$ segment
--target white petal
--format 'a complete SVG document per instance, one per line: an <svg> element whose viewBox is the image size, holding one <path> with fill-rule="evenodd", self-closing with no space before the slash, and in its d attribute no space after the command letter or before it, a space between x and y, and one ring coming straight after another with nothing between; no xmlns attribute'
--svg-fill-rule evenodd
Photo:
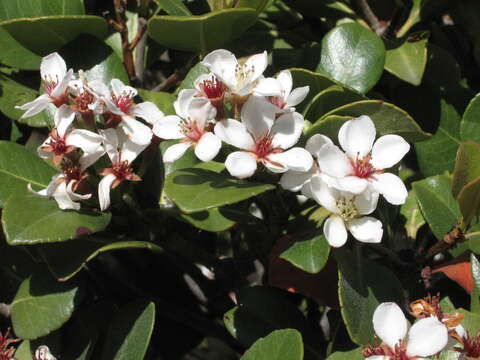
<svg viewBox="0 0 480 360"><path fill-rule="evenodd" d="M153 125L156 123L161 121L165 116L163 112L159 110L159 108L153 103L148 101L142 103L136 104L133 109L133 115L134 115L143 119L149 123Z"/></svg>
<svg viewBox="0 0 480 360"><path fill-rule="evenodd" d="M121 96L124 91L126 87L124 83L120 80L115 78L113 79L112 79L110 83L112 90L114 94L117 98Z"/></svg>
<svg viewBox="0 0 480 360"><path fill-rule="evenodd" d="M331 216L325 220L323 227L323 231L327 241L331 247L339 247L343 246L346 242L348 237L347 231L345 227L344 221L338 216Z"/></svg>
<svg viewBox="0 0 480 360"><path fill-rule="evenodd" d="M97 80L93 80L88 82L88 85L87 90L90 90L90 92L99 97L109 97L110 95L110 91L107 85L102 82L103 81Z"/></svg>
<svg viewBox="0 0 480 360"><path fill-rule="evenodd" d="M55 126L60 137L64 138L67 130L75 118L75 112L68 105L64 104L57 109L54 116L54 120Z"/></svg>
<svg viewBox="0 0 480 360"><path fill-rule="evenodd" d="M235 73L236 68L238 64L237 60L234 54L226 50L222 49L218 49L213 51L205 56L205 57L201 63L205 66L219 78L223 82L230 88L235 88L237 83Z"/></svg>
<svg viewBox="0 0 480 360"><path fill-rule="evenodd" d="M408 323L404 314L398 305L392 302L388 302L384 303L381 303L376 309L373 316L373 325L375 332L380 339L393 350L399 341L403 340L407 333Z"/></svg>
<svg viewBox="0 0 480 360"><path fill-rule="evenodd" d="M389 173L384 173L372 176L371 181L371 185L373 189L383 195L388 202L394 205L399 205L404 204L408 195L408 192L402 180L397 176L393 174Z"/></svg>
<svg viewBox="0 0 480 360"><path fill-rule="evenodd" d="M407 355L412 357L417 356L426 357L431 356L443 350L447 344L448 340L448 332L447 327L443 324L435 317L427 317L418 321L410 328L408 337L407 348Z"/></svg>
<svg viewBox="0 0 480 360"><path fill-rule="evenodd" d="M359 117L345 122L339 130L338 139L341 146L350 157L354 159L358 156L361 158L368 154L372 150L372 146L376 135L376 130L373 122L366 114Z"/></svg>
<svg viewBox="0 0 480 360"><path fill-rule="evenodd" d="M389 360L391 359L390 356L384 355L373 355L375 356L371 356L365 359L366 360ZM416 359L419 360L421 359Z"/></svg>
<svg viewBox="0 0 480 360"><path fill-rule="evenodd" d="M259 80L257 84L253 90L256 94L263 96L281 96L282 94L281 84L279 83L277 79L273 78L264 78Z"/></svg>
<svg viewBox="0 0 480 360"><path fill-rule="evenodd" d="M72 188L75 183L75 181L70 181L67 186L66 189L68 196L74 201L87 200L91 198L92 194L78 194L74 192Z"/></svg>
<svg viewBox="0 0 480 360"><path fill-rule="evenodd" d="M316 176L311 179L310 184L312 194L315 200L329 211L333 213L338 214L339 210L337 206L337 201L339 198L339 192L336 190L328 186L319 176Z"/></svg>
<svg viewBox="0 0 480 360"><path fill-rule="evenodd" d="M236 120L232 119L224 119L216 124L214 130L215 134L223 141L238 148L248 150L255 150L255 144L253 138L242 123Z"/></svg>
<svg viewBox="0 0 480 360"><path fill-rule="evenodd" d="M49 136L41 145L37 147L37 153L40 158L48 160L53 159L54 155L53 153L49 151L45 151L42 149L44 146L48 146L48 145L53 139L53 138Z"/></svg>
<svg viewBox="0 0 480 360"><path fill-rule="evenodd" d="M304 125L304 119L302 115L296 112L291 112L282 115L275 121L271 129L271 133L273 137L272 145L275 147L279 147L283 149L287 149L291 147L297 143L299 138L302 133Z"/></svg>
<svg viewBox="0 0 480 360"><path fill-rule="evenodd" d="M99 132L103 139L104 148L112 163L115 162L119 161L119 157L118 148L119 142L118 137L117 130L110 128L109 129L101 130L100 128Z"/></svg>
<svg viewBox="0 0 480 360"><path fill-rule="evenodd" d="M328 137L324 135L320 134L315 134L307 140L306 144L305 149L310 152L313 156L318 157L318 153L321 148L325 145L333 145L333 144L332 140Z"/></svg>
<svg viewBox="0 0 480 360"><path fill-rule="evenodd" d="M241 112L241 118L242 122L255 139L259 139L269 134L275 120L277 109L274 105L262 98L254 96L250 96L249 100L243 105Z"/></svg>
<svg viewBox="0 0 480 360"><path fill-rule="evenodd" d="M83 170L90 166L98 160L105 152L105 151L102 145L103 140L102 136L87 130L81 129L75 129L69 133L66 139L66 144L75 146L82 149L84 153L80 159L80 163Z"/></svg>
<svg viewBox="0 0 480 360"><path fill-rule="evenodd" d="M216 109L207 98L193 98L188 105L187 112L189 118L195 120L197 124L200 129L204 129L205 126L208 120L211 120L215 118L217 113Z"/></svg>
<svg viewBox="0 0 480 360"><path fill-rule="evenodd" d="M310 180L314 173L310 172L311 171L305 172L300 172L291 170L283 174L279 182L280 185L283 189L288 190L295 192L300 190L306 182Z"/></svg>
<svg viewBox="0 0 480 360"><path fill-rule="evenodd" d="M105 211L110 205L110 191L112 184L116 179L116 176L113 174L109 174L102 178L103 179L99 182L98 189L98 195L100 207L101 211Z"/></svg>
<svg viewBox="0 0 480 360"><path fill-rule="evenodd" d="M291 73L289 70L283 70L278 74L277 79L281 86L281 88L283 93L283 97L287 97L288 99L288 95L292 92L293 81Z"/></svg>
<svg viewBox="0 0 480 360"><path fill-rule="evenodd" d="M129 116L122 116L122 121L120 124L120 126L128 137L134 142L140 145L148 145L151 141L153 135L152 131L149 127Z"/></svg>
<svg viewBox="0 0 480 360"><path fill-rule="evenodd" d="M355 176L347 176L345 177L336 179L336 182L334 182L334 185L337 189L355 194L359 194L365 191L366 187L367 189L368 181L365 179L359 178Z"/></svg>
<svg viewBox="0 0 480 360"><path fill-rule="evenodd" d="M195 146L195 154L200 160L205 162L213 160L218 153L221 147L221 140L211 132L208 132L203 135Z"/></svg>
<svg viewBox="0 0 480 360"><path fill-rule="evenodd" d="M32 101L19 106L15 106L16 109L24 110L28 110L21 116L21 119L30 117L35 115L46 109L51 102L50 98L47 94L43 94L38 97Z"/></svg>
<svg viewBox="0 0 480 360"><path fill-rule="evenodd" d="M61 181L63 182L59 183L55 190L53 194L53 196L58 205L60 209L65 210L69 209L74 210L79 210L80 208L80 204L73 201L70 197L67 191L67 186L65 181Z"/></svg>
<svg viewBox="0 0 480 360"><path fill-rule="evenodd" d="M185 137L181 129L181 124L182 120L178 116L174 115L170 115L165 117L160 121L154 124L152 130L154 134L158 137L162 139L180 139Z"/></svg>
<svg viewBox="0 0 480 360"><path fill-rule="evenodd" d="M138 156L149 144L139 144L134 142L127 138L122 141L122 142L120 150L120 155L121 161L127 161L130 165Z"/></svg>
<svg viewBox="0 0 480 360"><path fill-rule="evenodd" d="M74 70L70 69L61 80L55 87L51 94L52 97L57 97L63 95L66 91L73 77L73 71Z"/></svg>
<svg viewBox="0 0 480 360"><path fill-rule="evenodd" d="M324 145L318 152L318 160L319 166L321 171L332 177L341 178L351 174L353 170L350 162L348 158L337 146L333 145Z"/></svg>
<svg viewBox="0 0 480 360"><path fill-rule="evenodd" d="M196 93L197 92L193 89L184 89L179 92L177 99L174 103L174 107L177 114L181 117L185 119L188 117L188 106L191 101L194 97Z"/></svg>
<svg viewBox="0 0 480 360"><path fill-rule="evenodd" d="M267 160L276 163L278 163L290 170L305 172L311 169L313 165L313 159L310 153L302 148L296 147L291 149L284 152L271 154L267 156Z"/></svg>
<svg viewBox="0 0 480 360"><path fill-rule="evenodd" d="M46 81L52 80L59 82L64 78L67 71L65 62L61 56L55 52L42 58L40 66L40 71L42 79Z"/></svg>
<svg viewBox="0 0 480 360"><path fill-rule="evenodd" d="M380 243L383 235L383 226L381 221L372 217L366 216L365 217L357 218L348 221L347 226L352 235L358 240L365 243Z"/></svg>
<svg viewBox="0 0 480 360"><path fill-rule="evenodd" d="M300 87L293 90L287 98L286 100L286 104L288 107L292 107L297 105L301 103L307 96L309 92L309 86L304 86L306 87Z"/></svg>
<svg viewBox="0 0 480 360"><path fill-rule="evenodd" d="M373 192L368 190L368 189L362 193L354 197L354 203L358 211L362 215L367 215L371 213L376 209L378 201L379 195L377 192Z"/></svg>
<svg viewBox="0 0 480 360"><path fill-rule="evenodd" d="M377 169L384 169L392 167L400 161L410 149L410 146L401 136L389 134L381 137L374 143L372 151L372 155L371 164Z"/></svg>
<svg viewBox="0 0 480 360"><path fill-rule="evenodd" d="M165 150L163 157L163 162L167 163L171 163L183 156L183 155L192 144L193 143L187 142L180 142L180 143L172 145Z"/></svg>
<svg viewBox="0 0 480 360"><path fill-rule="evenodd" d="M229 154L226 159L225 164L227 169L231 175L241 179L250 177L254 174L257 168L257 159L255 155L248 152L239 151Z"/></svg>
<svg viewBox="0 0 480 360"><path fill-rule="evenodd" d="M211 81L215 79L215 75L211 72L207 74L202 74L196 78L196 79L194 82L194 87L196 91L196 92L201 93L202 91L200 84L201 84L206 81ZM187 90L187 89L180 90L179 96L181 92ZM190 90L192 89L188 89Z"/></svg>
<svg viewBox="0 0 480 360"><path fill-rule="evenodd" d="M249 57L246 61L244 65L245 68L250 71L249 76L249 81L252 82L258 79L262 75L266 68L268 64L268 56L266 50L262 53L256 54Z"/></svg>

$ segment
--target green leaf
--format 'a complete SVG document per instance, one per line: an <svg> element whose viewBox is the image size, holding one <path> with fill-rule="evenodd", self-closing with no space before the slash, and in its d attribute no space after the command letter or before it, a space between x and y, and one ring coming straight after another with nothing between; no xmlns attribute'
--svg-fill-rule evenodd
<svg viewBox="0 0 480 360"><path fill-rule="evenodd" d="M241 358L241 360L303 360L303 344L301 335L297 330L291 329L280 330L274 331L264 338L257 340L245 353Z"/></svg>
<svg viewBox="0 0 480 360"><path fill-rule="evenodd" d="M188 8L183 4L182 0L155 0L160 7L162 9L166 11L169 15L178 16L190 16L192 15Z"/></svg>
<svg viewBox="0 0 480 360"><path fill-rule="evenodd" d="M174 109L173 104L176 99L174 95L170 93L164 92L151 91L143 89L137 89L139 95L143 101L148 101L152 102L166 115L172 115L176 114Z"/></svg>
<svg viewBox="0 0 480 360"><path fill-rule="evenodd" d="M355 256L347 250L343 249L336 249L334 253L339 266L339 297L342 316L351 339L358 345L366 345L373 342L374 338L374 331L372 322L373 314L378 305L383 302L390 301L402 303L403 297L403 289L402 285L395 275L387 268L376 263L359 256Z"/></svg>
<svg viewBox="0 0 480 360"><path fill-rule="evenodd" d="M222 207L193 213L180 213L179 217L188 222L194 226L200 229L212 232L217 232L226 230L232 227L236 222L234 218L228 209Z"/></svg>
<svg viewBox="0 0 480 360"><path fill-rule="evenodd" d="M80 15L84 14L84 9L83 0L4 0L0 2L0 21L18 18L28 18L53 15Z"/></svg>
<svg viewBox="0 0 480 360"><path fill-rule="evenodd" d="M267 6L269 4L269 0L240 0L238 3L237 7L240 8L252 8L256 10L257 10L257 14L263 11Z"/></svg>
<svg viewBox="0 0 480 360"><path fill-rule="evenodd" d="M0 51L0 63L4 64L11 67L20 69L25 70L38 70L40 66L41 56L29 50L16 41L7 31L0 27L0 47L3 51Z"/></svg>
<svg viewBox="0 0 480 360"><path fill-rule="evenodd" d="M197 78L201 75L210 73L210 70L205 66L200 63L197 63L196 65L191 68L178 88L177 87L176 93L184 89L194 89L194 83Z"/></svg>
<svg viewBox="0 0 480 360"><path fill-rule="evenodd" d="M15 106L24 104L33 100L39 96L38 90L37 91L25 86L9 77L0 75L0 111L10 118L18 121L21 123L34 127L44 127L48 125L40 113L32 117L21 119L21 117L25 111L16 109Z"/></svg>
<svg viewBox="0 0 480 360"><path fill-rule="evenodd" d="M422 19L421 15L421 11L422 9L428 1L429 0L412 0L412 6L409 13L408 17L404 23L401 28L397 33L397 37L401 37L407 34L407 33L410 29L412 27Z"/></svg>
<svg viewBox="0 0 480 360"><path fill-rule="evenodd" d="M345 105L333 110L325 115L308 128L304 135L308 138L315 134L321 133L336 140L340 128L349 118L358 117L362 115L367 115L372 119L375 124L378 137L387 134L396 134L401 136L410 142L422 141L428 138L429 134L423 131L408 113L392 104L379 100L364 100Z"/></svg>
<svg viewBox="0 0 480 360"><path fill-rule="evenodd" d="M451 192L451 179L445 175L437 175L412 183L412 186L415 191L422 214L432 230L437 239L442 240L445 234L450 231L453 226L457 223L460 217L460 211L457 203Z"/></svg>
<svg viewBox="0 0 480 360"><path fill-rule="evenodd" d="M16 41L29 50L39 54L44 55L57 50L71 41L81 34L89 34L103 39L107 34L107 24L104 18L96 16L86 15L57 15L32 18L25 18L9 20L1 22L0 26L7 31Z"/></svg>
<svg viewBox="0 0 480 360"><path fill-rule="evenodd" d="M478 314L468 311L464 309L459 309L459 311L458 312L464 315L464 318L462 322L462 325L469 334L477 334L477 333L480 329L480 314Z"/></svg>
<svg viewBox="0 0 480 360"><path fill-rule="evenodd" d="M34 340L23 340L16 350L15 353L15 360L34 360L33 355L38 347L42 345L48 346L52 355L56 356L60 356L62 348L61 337L62 333L59 329L45 336L41 337Z"/></svg>
<svg viewBox="0 0 480 360"><path fill-rule="evenodd" d="M305 118L311 120L319 119L324 115L337 108L350 103L358 101L365 100L364 96L354 91L338 85L333 85L318 93L310 102L304 112Z"/></svg>
<svg viewBox="0 0 480 360"><path fill-rule="evenodd" d="M11 305L11 314L12 324L16 335L23 339L34 339L46 335L59 328L69 319L73 312L76 304L80 301L80 293L79 288L72 283L60 283L53 279L48 272L37 272L23 281Z"/></svg>
<svg viewBox="0 0 480 360"><path fill-rule="evenodd" d="M471 140L480 143L480 116L479 118L480 110L480 94L477 94L469 103L463 115L462 120L460 126L460 132L462 140Z"/></svg>
<svg viewBox="0 0 480 360"><path fill-rule="evenodd" d="M327 359L328 360L361 360L365 358L362 355L362 350L361 348L357 348L351 351L343 352L338 351L330 355Z"/></svg>
<svg viewBox="0 0 480 360"><path fill-rule="evenodd" d="M165 183L165 194L172 199L183 212L190 213L206 210L213 208L238 202L275 188L275 185L257 183L234 179L217 171L208 170L196 167L178 170L167 176Z"/></svg>
<svg viewBox="0 0 480 360"><path fill-rule="evenodd" d="M453 174L452 193L454 197L457 197L461 190L466 184L480 176L480 144L470 141L468 142L462 142L457 152L454 171Z"/></svg>
<svg viewBox="0 0 480 360"><path fill-rule="evenodd" d="M404 226L408 237L412 239L416 239L417 232L426 222L421 212L417 201L417 197L414 189L410 190L407 198L405 202L400 209L400 214L404 216L406 220Z"/></svg>
<svg viewBox="0 0 480 360"><path fill-rule="evenodd" d="M317 68L317 71L325 74L340 82L353 88L362 93L368 92L378 81L382 75L385 61L385 47L382 40L372 31L357 23L346 23L338 26L331 30L322 40L322 50L320 63Z"/></svg>
<svg viewBox="0 0 480 360"><path fill-rule="evenodd" d="M319 272L325 265L328 259L330 251L330 247L327 242L323 234L310 235L303 236L298 239L285 251L280 256L280 258L287 260L295 266L309 273L315 274Z"/></svg>
<svg viewBox="0 0 480 360"><path fill-rule="evenodd" d="M111 323L107 337L105 342L101 359L104 360L143 360L149 344L153 329L155 318L155 304L151 302L147 303L142 301L137 301L125 306L114 318Z"/></svg>
<svg viewBox="0 0 480 360"><path fill-rule="evenodd" d="M421 84L427 61L427 54L428 32L413 33L401 43L394 43L388 44L385 62L385 70L386 70L399 78L415 86ZM420 37L420 40L410 40L414 37Z"/></svg>
<svg viewBox="0 0 480 360"><path fill-rule="evenodd" d="M478 216L480 208L480 176L476 179L471 181L464 186L459 193L457 198L460 209L464 219L464 223L468 226L473 219Z"/></svg>
<svg viewBox="0 0 480 360"><path fill-rule="evenodd" d="M52 177L57 172L50 166L24 147L15 143L4 141L0 141L0 182L3 186L0 186L0 207L4 206L5 202L11 195L27 193L27 184L30 183L35 187L46 188Z"/></svg>
<svg viewBox="0 0 480 360"><path fill-rule="evenodd" d="M338 85L338 83L332 79L322 74L316 73L305 69L297 68L292 68L288 70L290 70L293 80L293 88L301 87L305 86L309 86L309 92L307 96L303 102L296 106L296 110L303 113L314 97L320 92L334 85Z"/></svg>
<svg viewBox="0 0 480 360"><path fill-rule="evenodd" d="M148 26L148 34L156 41L163 46L179 50L196 52L205 55L210 51L221 47L228 42L238 37L251 26L256 21L257 17L256 11L252 9L241 8L239 9L232 9L215 11L204 15L192 16L156 16L150 19Z"/></svg>
<svg viewBox="0 0 480 360"><path fill-rule="evenodd" d="M141 241L108 241L104 239L91 237L80 239L75 239L67 242L51 244L43 244L40 248L40 252L53 275L60 281L64 281L68 280L78 273L85 265L99 255L106 252L118 250L142 249L160 252L164 251L159 246L149 242Z"/></svg>
<svg viewBox="0 0 480 360"><path fill-rule="evenodd" d="M55 200L36 195L16 194L8 198L3 210L2 220L3 228L7 241L11 245L30 245L39 243L63 241L72 239L81 235L93 233L103 230L109 224L112 215L108 213L95 213L84 210L80 212L72 211L67 211L59 209Z"/></svg>

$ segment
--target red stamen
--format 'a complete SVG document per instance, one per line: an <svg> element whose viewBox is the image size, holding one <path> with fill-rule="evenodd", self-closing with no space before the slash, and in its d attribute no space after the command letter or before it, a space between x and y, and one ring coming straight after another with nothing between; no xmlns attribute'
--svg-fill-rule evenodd
<svg viewBox="0 0 480 360"><path fill-rule="evenodd" d="M282 109L285 107L286 103L282 97L278 96L269 96L265 98L274 105L279 108Z"/></svg>
<svg viewBox="0 0 480 360"><path fill-rule="evenodd" d="M195 143L198 142L203 135L205 131L204 129L200 129L195 121L183 121L180 126L182 133L190 140Z"/></svg>
<svg viewBox="0 0 480 360"><path fill-rule="evenodd" d="M112 100L114 103L119 109L121 111L124 113L128 114L133 106L134 106L132 93L125 93L118 97L116 97L113 93L112 96Z"/></svg>
<svg viewBox="0 0 480 360"><path fill-rule="evenodd" d="M116 179L112 185L112 189L119 185L122 181L126 180L133 181L139 181L142 179L134 173L127 160L124 161L120 161L112 164L111 168L104 169L101 173L102 176L105 176L111 174L115 175Z"/></svg>
<svg viewBox="0 0 480 360"><path fill-rule="evenodd" d="M203 94L206 97L211 100L223 99L224 95L227 90L227 88L225 84L224 84L220 81L214 76L212 76L211 80L206 80L199 84L199 86Z"/></svg>
<svg viewBox="0 0 480 360"><path fill-rule="evenodd" d="M351 161L352 166L354 170L353 175L360 178L368 178L372 175L379 172L380 171L376 170L370 162L371 158L371 154L367 154L366 156L360 159L357 157L355 160Z"/></svg>

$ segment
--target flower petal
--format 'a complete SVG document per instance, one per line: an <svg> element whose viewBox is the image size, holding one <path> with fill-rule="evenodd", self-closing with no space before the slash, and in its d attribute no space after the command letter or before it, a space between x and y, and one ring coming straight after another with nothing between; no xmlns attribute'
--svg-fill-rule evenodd
<svg viewBox="0 0 480 360"><path fill-rule="evenodd" d="M279 83L277 79L273 78L264 78L259 80L257 84L254 88L253 91L257 94L263 96L281 96L282 94L281 84Z"/></svg>
<svg viewBox="0 0 480 360"><path fill-rule="evenodd" d="M288 96L286 100L286 104L288 107L292 107L297 105L301 103L307 96L309 92L309 86L304 86L306 87L300 87L293 90Z"/></svg>
<svg viewBox="0 0 480 360"><path fill-rule="evenodd" d="M224 119L216 124L214 130L215 134L223 141L238 148L246 150L255 150L255 144L253 138L242 123L236 120L232 119Z"/></svg>
<svg viewBox="0 0 480 360"><path fill-rule="evenodd" d="M288 98L288 97L292 90L293 82L292 76L290 71L288 70L283 70L278 74L277 79L281 86L282 94L283 98Z"/></svg>
<svg viewBox="0 0 480 360"><path fill-rule="evenodd" d="M113 79L112 79L110 83L112 90L112 91L117 98L123 95L121 94L123 93L126 86L125 85L121 80L115 78Z"/></svg>
<svg viewBox="0 0 480 360"><path fill-rule="evenodd" d="M365 243L380 243L383 235L383 226L381 221L372 217L366 216L365 217L355 218L347 222L347 226L352 235L358 240Z"/></svg>
<svg viewBox="0 0 480 360"><path fill-rule="evenodd" d="M80 159L80 163L83 169L85 169L91 165L99 159L105 152L105 151L102 145L103 140L102 136L90 131L83 129L76 129L71 131L66 138L66 145L71 145L82 149L84 153Z"/></svg>
<svg viewBox="0 0 480 360"><path fill-rule="evenodd" d="M238 64L237 60L234 54L229 51L223 49L219 49L213 51L206 55L201 64L209 68L209 70L230 88L235 88L237 83L236 76L236 68Z"/></svg>
<svg viewBox="0 0 480 360"><path fill-rule="evenodd" d="M64 138L67 130L75 118L75 112L68 105L64 104L57 109L54 116L54 121L58 134L62 138Z"/></svg>
<svg viewBox="0 0 480 360"><path fill-rule="evenodd" d="M352 167L348 158L337 146L333 145L325 145L318 151L317 155L320 170L328 175L336 178L340 178L344 177L348 175L353 171Z"/></svg>
<svg viewBox="0 0 480 360"><path fill-rule="evenodd" d="M248 152L238 151L229 154L226 159L225 165L230 174L235 177L242 179L243 178L247 178L253 175L257 168L257 157L253 154Z"/></svg>
<svg viewBox="0 0 480 360"><path fill-rule="evenodd" d="M367 188L367 190L358 195L354 199L354 203L358 211L362 215L367 215L371 213L376 209L379 197L379 193L370 191Z"/></svg>
<svg viewBox="0 0 480 360"><path fill-rule="evenodd" d="M302 115L296 112L290 112L282 115L275 121L271 129L271 135L273 135L272 145L275 147L279 147L283 149L287 149L291 147L297 143L299 138L302 133L304 125L304 119Z"/></svg>
<svg viewBox="0 0 480 360"><path fill-rule="evenodd" d="M175 102L174 103L174 107L177 114L181 117L185 119L188 117L188 106L194 97L196 93L197 92L193 89L184 89L179 92L179 93Z"/></svg>
<svg viewBox="0 0 480 360"><path fill-rule="evenodd" d="M43 94L38 97L32 101L19 106L15 106L16 109L24 110L28 110L21 116L21 119L30 117L35 115L46 109L51 102L50 98L47 94Z"/></svg>
<svg viewBox="0 0 480 360"><path fill-rule="evenodd" d="M339 214L339 210L337 206L337 200L339 197L339 192L333 188L329 187L322 179L320 176L316 176L311 179L310 184L312 194L314 198L320 205L324 207L329 211L335 214Z"/></svg>
<svg viewBox="0 0 480 360"><path fill-rule="evenodd" d="M158 137L162 139L180 139L185 137L181 129L181 124L182 120L178 116L174 115L170 115L165 117L161 121L154 124L152 130L154 134Z"/></svg>
<svg viewBox="0 0 480 360"><path fill-rule="evenodd" d="M301 172L290 170L282 175L279 182L280 185L283 189L288 190L295 192L300 190L306 182L310 180L315 173L309 171L307 172Z"/></svg>
<svg viewBox="0 0 480 360"><path fill-rule="evenodd" d="M402 180L397 176L393 174L389 173L381 173L373 176L370 182L373 189L383 195L388 202L394 205L399 205L404 204L408 195L408 192Z"/></svg>
<svg viewBox="0 0 480 360"><path fill-rule="evenodd" d="M152 131L149 127L129 116L124 115L120 124L120 126L127 136L134 142L140 145L148 145L151 141L153 135Z"/></svg>
<svg viewBox="0 0 480 360"><path fill-rule="evenodd" d="M68 196L74 201L87 200L91 198L92 194L78 194L74 192L72 188L76 181L70 181L67 186L66 189Z"/></svg>
<svg viewBox="0 0 480 360"><path fill-rule="evenodd" d="M124 138L121 144L120 155L121 161L127 161L130 165L138 156L149 144L138 144L127 138Z"/></svg>
<svg viewBox="0 0 480 360"><path fill-rule="evenodd" d="M103 130L101 128L98 133L102 136L105 150L112 163L119 161L118 145L119 145L117 130L111 128Z"/></svg>
<svg viewBox="0 0 480 360"><path fill-rule="evenodd" d="M385 135L377 139L373 146L371 164L377 169L384 169L392 167L400 161L410 149L410 145L400 136L391 134L389 135Z"/></svg>
<svg viewBox="0 0 480 360"><path fill-rule="evenodd" d="M195 154L200 160L204 162L213 160L218 153L220 149L222 144L220 139L211 132L205 132L202 136L198 142L195 147Z"/></svg>
<svg viewBox="0 0 480 360"><path fill-rule="evenodd" d="M435 317L427 317L418 321L410 328L407 345L407 355L411 357L417 356L424 357L429 357L443 350L447 344L448 340L448 328Z"/></svg>
<svg viewBox="0 0 480 360"><path fill-rule="evenodd" d="M340 190L349 192L354 194L358 194L362 193L366 189L368 185L368 181L365 179L360 178L355 176L347 176L340 178L336 179L334 186Z"/></svg>
<svg viewBox="0 0 480 360"><path fill-rule="evenodd" d="M65 75L62 79L55 87L51 94L52 97L58 97L64 95L73 77L73 71L71 68Z"/></svg>
<svg viewBox="0 0 480 360"><path fill-rule="evenodd" d="M188 105L187 113L189 118L195 120L197 124L200 129L204 129L205 126L208 120L213 120L216 116L217 111L216 109L207 98L193 98Z"/></svg>
<svg viewBox="0 0 480 360"><path fill-rule="evenodd" d="M181 143L174 144L167 148L163 155L163 162L166 163L171 163L182 157L187 150L192 144L193 143L187 142L179 142Z"/></svg>
<svg viewBox="0 0 480 360"><path fill-rule="evenodd" d="M404 314L398 305L392 302L386 302L380 304L376 309L373 316L373 325L375 332L379 338L393 350L399 341L403 340L407 333L408 326L408 322Z"/></svg>
<svg viewBox="0 0 480 360"><path fill-rule="evenodd" d="M133 109L133 115L134 115L143 119L147 122L153 125L156 123L161 121L165 116L163 112L159 110L159 108L153 103L148 101L142 103L136 104Z"/></svg>
<svg viewBox="0 0 480 360"><path fill-rule="evenodd" d="M109 174L102 178L98 185L98 195L100 207L101 211L105 211L110 205L110 190L113 183L116 179L116 176L113 174Z"/></svg>
<svg viewBox="0 0 480 360"><path fill-rule="evenodd" d="M250 72L248 77L250 82L252 82L256 80L262 75L266 68L268 64L268 56L266 50L264 52L250 56L245 62L244 67Z"/></svg>
<svg viewBox="0 0 480 360"><path fill-rule="evenodd" d="M339 130L338 139L341 146L348 156L354 159L358 156L358 157L362 158L370 152L376 135L376 130L373 122L366 114L359 117L345 122Z"/></svg>
<svg viewBox="0 0 480 360"><path fill-rule="evenodd" d="M71 209L72 210L79 210L80 208L80 204L73 201L70 197L67 191L67 186L66 181L61 181L57 186L54 191L53 196L58 205L60 209L65 210Z"/></svg>
<svg viewBox="0 0 480 360"><path fill-rule="evenodd" d="M326 219L323 226L323 231L327 241L331 247L339 247L343 246L346 242L348 237L347 230L346 230L344 222L341 217L333 215Z"/></svg>
<svg viewBox="0 0 480 360"><path fill-rule="evenodd" d="M308 151L314 156L318 158L318 153L323 146L326 145L334 145L331 139L328 137L324 135L320 134L315 134L307 140L305 148Z"/></svg>
<svg viewBox="0 0 480 360"><path fill-rule="evenodd" d="M40 67L41 78L45 81L53 81L60 82L64 78L67 71L66 64L64 60L58 53L54 52L54 53L48 55L42 58L41 62Z"/></svg>
<svg viewBox="0 0 480 360"><path fill-rule="evenodd" d="M291 149L284 152L271 154L267 156L267 160L271 162L278 163L290 170L305 172L311 169L313 165L313 159L310 153L304 149L299 147L296 147Z"/></svg>
<svg viewBox="0 0 480 360"><path fill-rule="evenodd" d="M241 118L242 122L255 139L259 139L269 134L275 120L277 109L274 105L259 97L254 96L250 96L249 100L243 105L241 112Z"/></svg>

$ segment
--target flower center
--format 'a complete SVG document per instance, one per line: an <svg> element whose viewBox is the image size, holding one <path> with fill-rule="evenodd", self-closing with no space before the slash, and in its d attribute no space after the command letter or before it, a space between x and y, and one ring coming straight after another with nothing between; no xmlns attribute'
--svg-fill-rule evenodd
<svg viewBox="0 0 480 360"><path fill-rule="evenodd" d="M133 92L125 91L118 97L114 94L111 95L113 103L119 108L120 111L127 114L130 111L134 104L133 103L133 96L134 96Z"/></svg>
<svg viewBox="0 0 480 360"><path fill-rule="evenodd" d="M468 358L471 358L476 359L480 357L480 333L476 335L478 336L472 337L468 336L468 337L463 339L463 350L460 351Z"/></svg>
<svg viewBox="0 0 480 360"><path fill-rule="evenodd" d="M132 169L129 165L129 162L126 160L122 161L120 161L116 163L112 164L112 172L116 177L118 181L123 181L121 180L129 179L133 173Z"/></svg>
<svg viewBox="0 0 480 360"><path fill-rule="evenodd" d="M274 148L272 144L273 138L266 135L256 141L255 146L255 153L258 159L263 159L269 154L273 152L280 152L279 149Z"/></svg>
<svg viewBox="0 0 480 360"><path fill-rule="evenodd" d="M355 160L351 160L351 163L354 170L353 175L360 178L368 178L373 174L377 172L378 172L373 166L370 161L371 161L371 154L367 154L366 156L360 159L357 154L357 158Z"/></svg>
<svg viewBox="0 0 480 360"><path fill-rule="evenodd" d="M90 111L88 105L94 103L95 99L93 95L87 91L83 91L79 93L79 95L74 98L74 101L76 109L81 112L86 112Z"/></svg>
<svg viewBox="0 0 480 360"><path fill-rule="evenodd" d="M55 88L59 82L58 79L57 75L55 79L54 79L51 77L45 77L44 80L44 86L43 86L46 93L50 96L51 96Z"/></svg>
<svg viewBox="0 0 480 360"><path fill-rule="evenodd" d="M393 350L390 347L383 343L380 345L375 347L371 346L367 346L363 351L363 357L366 358L373 356L386 356L393 360L411 360L407 355L406 350L406 345L404 341L399 341Z"/></svg>
<svg viewBox="0 0 480 360"><path fill-rule="evenodd" d="M214 76L212 76L211 80L206 80L199 84L199 86L202 92L208 99L215 100L223 98L224 95L227 89L227 87L220 81Z"/></svg>
<svg viewBox="0 0 480 360"><path fill-rule="evenodd" d="M269 96L265 98L268 100L266 101L268 101L277 107L281 109L282 109L285 107L286 103L282 97L278 96Z"/></svg>
<svg viewBox="0 0 480 360"><path fill-rule="evenodd" d="M235 75L237 82L237 89L241 89L247 85L250 80L250 79L254 73L255 68L254 65L248 66L246 64L240 65L242 64L237 64L235 70Z"/></svg>
<svg viewBox="0 0 480 360"><path fill-rule="evenodd" d="M58 133L56 128L53 128L51 132L51 139L48 143L43 149L44 150L48 152L52 152L56 155L61 155L67 152L67 146L64 138L60 137Z"/></svg>
<svg viewBox="0 0 480 360"><path fill-rule="evenodd" d="M203 135L204 133L204 129L200 129L195 121L183 120L180 125L181 131L187 138L193 142L198 142Z"/></svg>
<svg viewBox="0 0 480 360"><path fill-rule="evenodd" d="M359 213L356 207L351 199L348 200L344 198L342 198L336 201L337 208L339 209L339 215L344 221L348 221L351 220L359 215Z"/></svg>

